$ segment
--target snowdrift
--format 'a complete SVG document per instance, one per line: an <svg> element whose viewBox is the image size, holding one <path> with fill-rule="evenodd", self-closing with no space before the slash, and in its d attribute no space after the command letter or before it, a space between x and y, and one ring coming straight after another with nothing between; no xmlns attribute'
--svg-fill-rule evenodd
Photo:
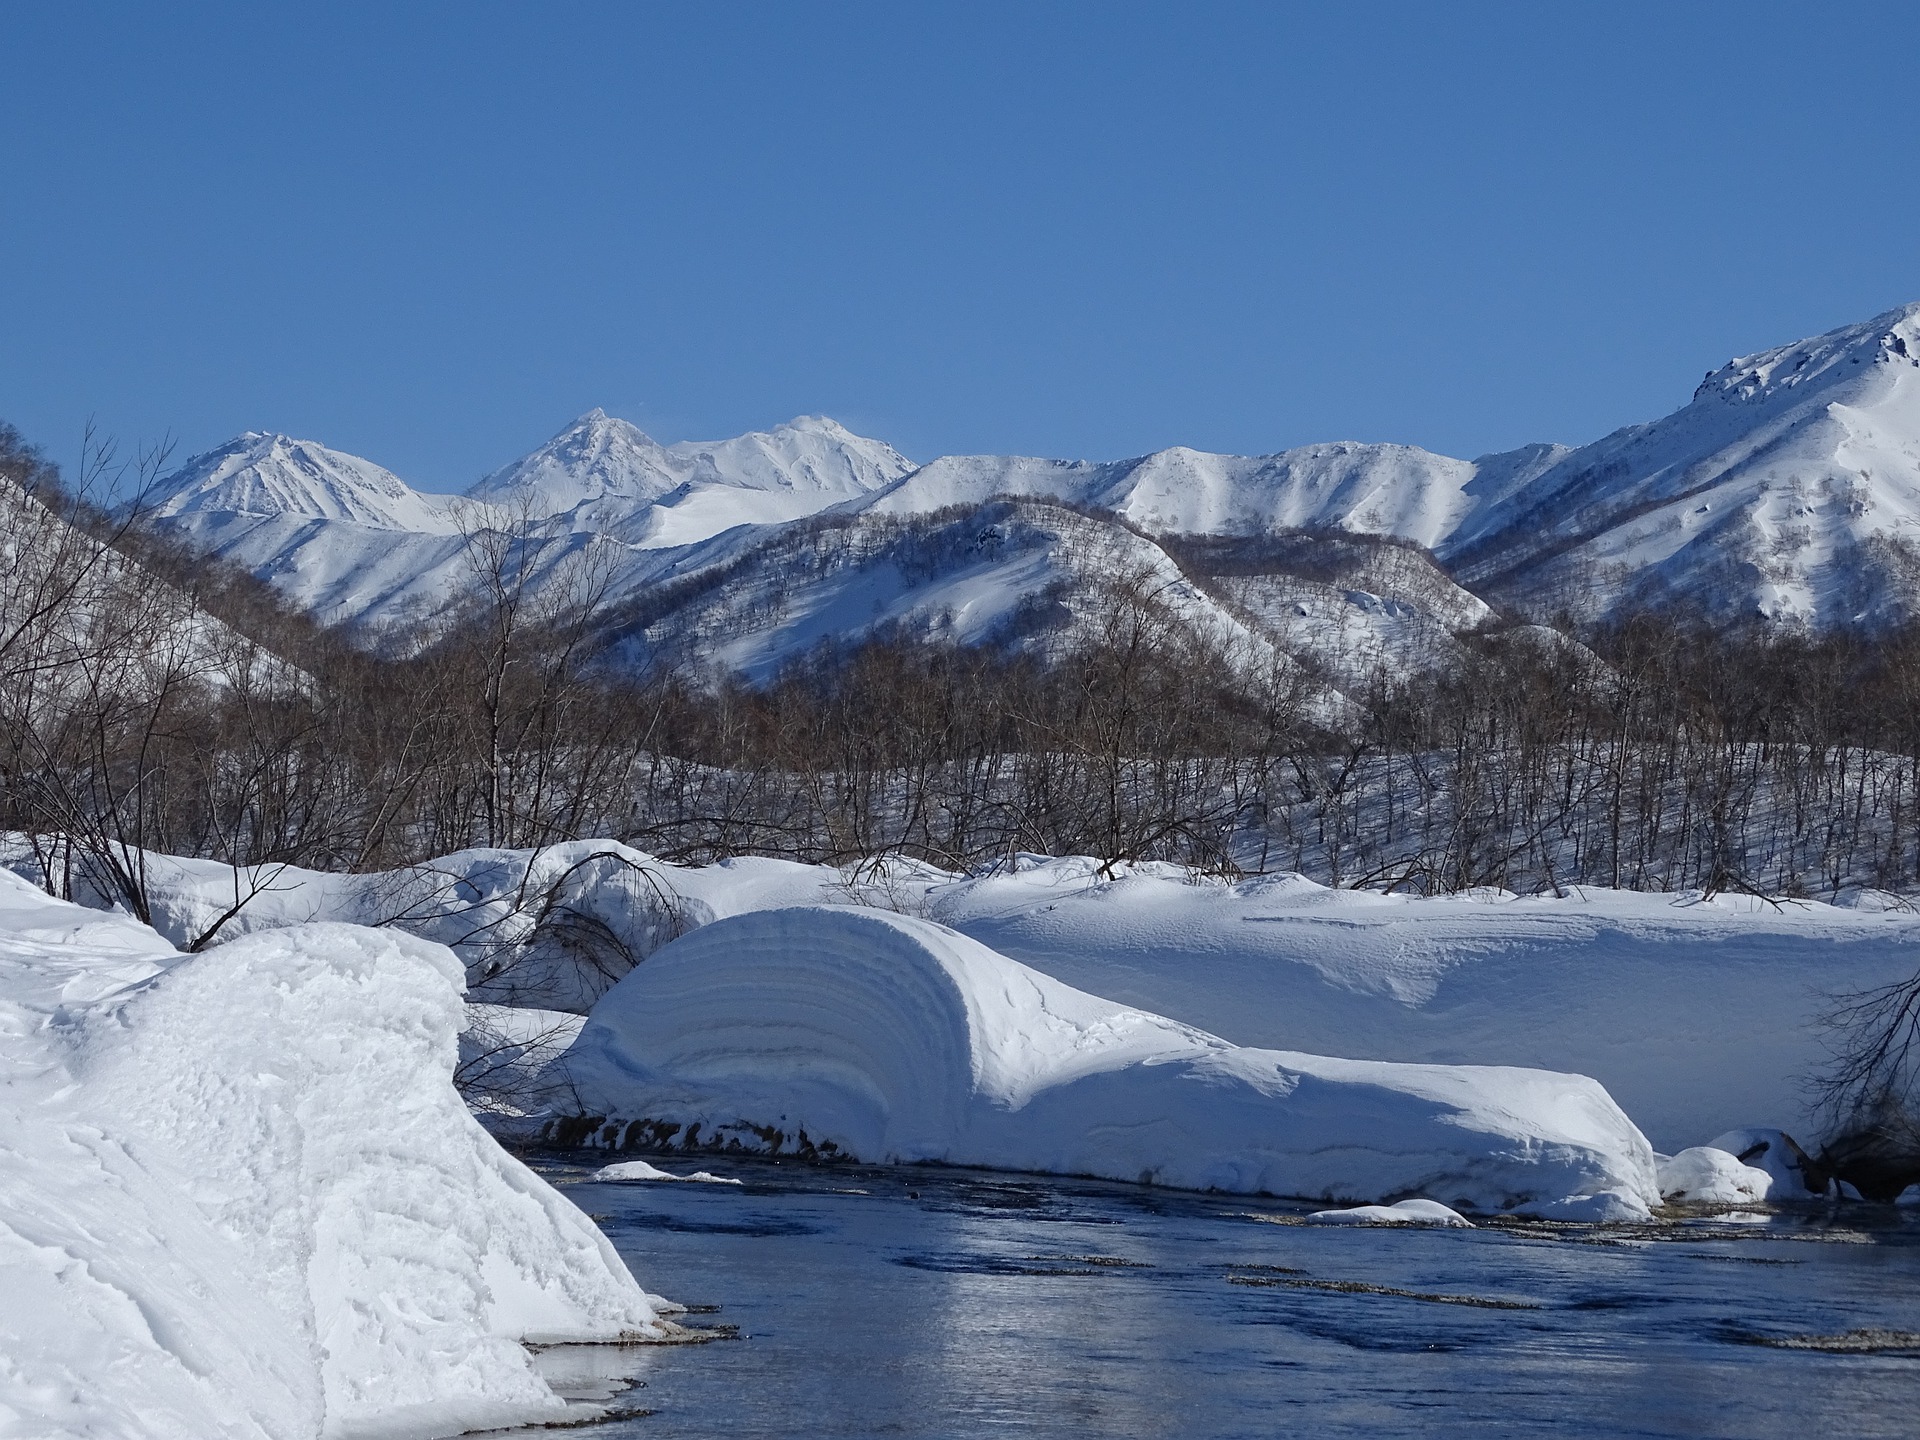
<svg viewBox="0 0 1920 1440"><path fill-rule="evenodd" d="M1430 898L1330 888L1287 872L1227 884L1160 863L1123 864L1112 879L1090 858L1032 856L967 877L900 859L860 874L760 857L689 868L601 839L530 850L473 849L386 874L328 874L271 866L240 874L214 862L147 854L156 927L182 947L257 886L260 890L219 933L223 939L318 920L394 927L450 946L465 962L477 1021L515 1109L539 1108L533 1072L568 1036L559 1016L515 1020L518 1009L584 1013L631 967L679 935L726 916L798 905L872 905L929 916L1062 983L1192 1025L1236 1044L1435 1065L1508 1065L1594 1076L1658 1149L1670 1154L1755 1122L1817 1134L1801 1079L1826 1061L1815 1020L1840 995L1910 978L1920 957L1920 911L1869 893L1775 906L1747 896L1619 892L1582 887L1561 897L1484 892ZM25 848L0 842L0 863L36 881L40 872Z"/></svg>
<svg viewBox="0 0 1920 1440"><path fill-rule="evenodd" d="M1063 982L1192 1024L1235 1042L1422 1063L1538 1066L1595 1076L1661 1152L1673 1153L1738 1127L1767 1124L1808 1136L1820 1130L1802 1080L1829 1060L1816 1021L1842 995L1906 979L1920 966L1920 913L1905 905L1877 909L1860 896L1851 908L1804 900L1776 906L1749 896L1627 892L1581 887L1562 897L1479 892L1433 898L1329 888L1297 874L1270 874L1234 884L1198 880L1172 865L1136 865L1105 881L1087 858L1021 857L1020 869L959 880L926 892L931 916Z"/></svg>
<svg viewBox="0 0 1920 1440"><path fill-rule="evenodd" d="M179 956L143 927L55 901L0 873L0 1027L7 1035L0 1152L0 1429L13 1434L166 1437L351 1437L436 1433L554 1419L565 1407L531 1368L520 1340L664 1337L666 1305L642 1292L590 1220L497 1146L468 1114L448 1082L461 1020L461 966L445 948L398 934L321 924L243 938L195 957Z"/></svg>
<svg viewBox="0 0 1920 1440"><path fill-rule="evenodd" d="M664 947L602 997L564 1063L583 1104L610 1121L595 1130L604 1143L835 1154L879 1162L933 1161L1110 1178L1186 1188L1363 1202L1421 1195L1476 1212L1525 1208L1575 1218L1641 1218L1659 1199L1651 1147L1598 1083L1584 1077L1518 1068L1400 1065L1238 1047L1191 1027L1070 988L938 924L871 910L810 907L759 912L713 923Z"/></svg>

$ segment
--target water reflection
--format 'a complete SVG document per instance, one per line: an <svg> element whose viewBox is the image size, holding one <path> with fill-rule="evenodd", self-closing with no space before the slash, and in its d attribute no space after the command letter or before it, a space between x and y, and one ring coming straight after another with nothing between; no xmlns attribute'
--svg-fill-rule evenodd
<svg viewBox="0 0 1920 1440"><path fill-rule="evenodd" d="M1622 1232L1518 1230L1402 1231L1309 1228L1287 1223L1287 1207L1110 1185L942 1171L818 1170L744 1161L725 1167L745 1188L591 1183L583 1166L545 1165L603 1225L652 1290L714 1306L746 1336L738 1343L638 1352L632 1363L647 1387L628 1399L658 1413L593 1431L610 1436L1082 1436L1499 1435L1799 1437L1811 1433L1905 1437L1920 1406L1920 1361L1893 1352L1827 1353L1774 1349L1753 1340L1859 1330L1920 1331L1920 1230L1894 1211L1863 1212L1823 1237L1802 1221Z"/></svg>

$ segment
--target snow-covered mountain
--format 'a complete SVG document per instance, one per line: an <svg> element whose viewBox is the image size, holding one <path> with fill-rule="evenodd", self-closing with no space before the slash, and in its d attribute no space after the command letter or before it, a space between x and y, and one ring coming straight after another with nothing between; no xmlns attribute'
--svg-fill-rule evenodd
<svg viewBox="0 0 1920 1440"><path fill-rule="evenodd" d="M857 436L829 418L804 415L766 432L753 432L724 441L659 444L636 427L596 408L572 423L535 451L482 479L469 493L474 498L539 518L564 519L569 528L608 534L650 548L696 543L736 525L786 522L882 488L914 469L912 464L886 443Z"/></svg>
<svg viewBox="0 0 1920 1440"><path fill-rule="evenodd" d="M250 433L192 460L158 484L146 501L157 525L198 549L248 570L324 621L392 634L444 610L467 592L472 580L462 528L510 526L526 529L549 563L593 538L612 548L617 593L626 594L707 555L711 539L743 526L776 525L868 493L913 468L890 445L855 435L832 420L808 417L729 440L661 446L636 428L595 409L532 453L482 479L466 497L420 493L371 461L284 436Z"/></svg>
<svg viewBox="0 0 1920 1440"><path fill-rule="evenodd" d="M452 534L457 528L449 513L450 497L422 494L376 463L305 440L264 432L248 432L216 449L194 457L159 483L145 501L156 518L175 522L202 516L296 517L345 522L377 529L428 534Z"/></svg>
<svg viewBox="0 0 1920 1440"><path fill-rule="evenodd" d="M901 479L861 507L880 513L926 513L949 505L977 503L999 493L1041 497L1110 510L1151 533L1253 534L1287 528L1335 528L1407 538L1429 546L1449 532L1469 503L1463 492L1476 467L1408 445L1313 445L1267 457L1229 456L1176 447L1126 461L1103 463L1000 456L941 457Z"/></svg>
<svg viewBox="0 0 1920 1440"><path fill-rule="evenodd" d="M1525 612L1602 614L1678 600L1722 619L1752 616L1813 625L1893 623L1920 611L1920 304L1722 366L1680 411L1576 449L1543 444L1466 461L1403 445L1335 443L1246 458L1175 448L1115 463L1004 456L946 456L917 468L890 446L814 416L720 442L661 443L596 409L458 498L418 494L380 466L303 441L253 433L191 462L162 486L159 523L258 574L325 619L387 628L445 608L469 587L460 527L516 524L556 555L592 541L606 548L619 602L753 553L782 528L816 514L902 519L1012 496L1107 512L1146 537L1268 538L1314 534L1409 542L1435 552L1470 593L1395 596L1380 577L1316 576L1296 565L1266 577L1239 570L1217 595L1262 633L1358 635L1348 654L1430 651L1499 602ZM918 615L936 602L900 593L880 608Z"/></svg>
<svg viewBox="0 0 1920 1440"><path fill-rule="evenodd" d="M1893 623L1920 610L1920 303L1805 340L1731 361L1707 375L1688 405L1661 420L1629 427L1559 457L1533 478L1479 509L1438 548L1468 584L1535 609L1595 614L1674 599L1724 619L1752 617L1825 626Z"/></svg>
<svg viewBox="0 0 1920 1440"><path fill-rule="evenodd" d="M1261 670L1275 658L1273 643L1194 582L1161 547L1123 524L1042 501L1000 498L960 512L921 516L849 515L771 531L757 544L678 583L640 595L618 625L620 647L636 662L663 659L765 680L824 641L847 642L878 634L1041 651L1072 643L1112 620L1130 596L1185 636L1183 644Z"/></svg>

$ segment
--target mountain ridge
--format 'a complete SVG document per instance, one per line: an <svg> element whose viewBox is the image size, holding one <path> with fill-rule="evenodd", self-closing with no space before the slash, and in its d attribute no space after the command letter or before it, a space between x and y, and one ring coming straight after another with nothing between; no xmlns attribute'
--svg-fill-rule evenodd
<svg viewBox="0 0 1920 1440"><path fill-rule="evenodd" d="M1407 445L1328 441L1260 456L1223 455L1177 446L1114 462L1002 455L938 457L922 465L823 416L805 416L723 441L663 443L595 408L458 497L422 495L381 467L309 442L252 432L191 462L166 485L159 520L262 575L328 618L380 622L403 595L416 611L458 593L447 540L464 524L517 524L549 537L595 535L621 546L623 585L641 586L725 560L810 514L917 516L1012 495L1108 512L1147 535L1241 537L1316 531L1380 537L1429 549L1482 603L1597 619L1652 603L1684 604L1718 619L1821 626L1890 624L1920 614L1920 303L1738 358L1708 373L1680 409L1580 446L1535 444L1466 461Z"/></svg>

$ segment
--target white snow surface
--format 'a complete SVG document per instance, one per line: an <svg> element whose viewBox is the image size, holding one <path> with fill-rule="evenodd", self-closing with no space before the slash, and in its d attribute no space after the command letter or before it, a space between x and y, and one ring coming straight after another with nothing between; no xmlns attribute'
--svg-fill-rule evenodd
<svg viewBox="0 0 1920 1440"><path fill-rule="evenodd" d="M592 1180L603 1181L687 1182L738 1186L744 1183L737 1179L717 1176L704 1170L682 1175L668 1172L643 1161L635 1160L606 1165L593 1173Z"/></svg>
<svg viewBox="0 0 1920 1440"><path fill-rule="evenodd" d="M1472 1223L1448 1206L1422 1198L1408 1198L1389 1206L1371 1205L1313 1212L1306 1217L1308 1223L1326 1225L1414 1225L1459 1228L1472 1228Z"/></svg>
<svg viewBox="0 0 1920 1440"><path fill-rule="evenodd" d="M1768 1200L1773 1178L1764 1170L1747 1166L1725 1150L1708 1146L1688 1147L1658 1165L1659 1187L1663 1200L1673 1203L1745 1205Z"/></svg>
<svg viewBox="0 0 1920 1440"><path fill-rule="evenodd" d="M218 514L342 521L373 529L446 535L458 529L449 512L451 497L428 495L414 490L393 473L368 460L328 448L316 442L268 432L248 432L218 448L192 458L158 483L146 502L155 518L167 519Z"/></svg>
<svg viewBox="0 0 1920 1440"><path fill-rule="evenodd" d="M1328 888L1286 873L1229 883L1164 865L1121 866L1110 880L1095 859L1033 857L970 877L898 860L854 878L830 867L751 857L700 867L674 866L612 842L596 840L527 851L473 850L386 875L343 876L274 869L261 876L268 886L222 935L318 920L397 924L455 947L485 998L582 1013L625 969L583 955L539 924L540 913L575 914L618 935L634 957L713 919L796 905L855 904L893 908L943 922L1057 981L1249 1046L1428 1064L1516 1065L1595 1076L1663 1153L1707 1143L1739 1153L1769 1139L1781 1158L1757 1150L1746 1161L1804 1189L1786 1133L1819 1135L1803 1080L1827 1059L1815 1022L1841 996L1909 978L1920 965L1920 915L1908 907L1788 902L1776 907L1745 896L1619 892L1581 887L1561 897L1482 892L1433 899ZM182 945L236 900L232 871L214 863L151 856L156 923ZM495 962L508 966L500 980L484 980Z"/></svg>
<svg viewBox="0 0 1920 1440"><path fill-rule="evenodd" d="M1811 338L1733 360L1707 375L1690 404L1658 421L1629 427L1563 455L1531 480L1478 510L1438 547L1473 587L1488 586L1541 609L1562 603L1587 614L1676 596L1727 618L1758 615L1793 624L1884 623L1910 617L1920 605L1920 551L1911 539L1920 520L1920 303Z"/></svg>
<svg viewBox="0 0 1920 1440"><path fill-rule="evenodd" d="M1710 1147L1733 1156L1744 1166L1761 1171L1769 1178L1768 1198L1775 1201L1809 1198L1827 1193L1831 1182L1824 1179L1818 1185L1810 1183L1807 1172L1810 1162L1804 1150L1793 1137L1778 1129L1759 1127L1747 1127L1723 1133L1704 1143Z"/></svg>
<svg viewBox="0 0 1920 1440"><path fill-rule="evenodd" d="M57 901L0 872L0 1433L162 1439L422 1436L557 1418L565 1407L531 1368L521 1340L660 1335L666 1303L646 1296L590 1220L485 1135L448 1084L461 1010L459 966L445 949L396 933L317 925L254 936L187 958L139 925Z"/></svg>
<svg viewBox="0 0 1920 1440"><path fill-rule="evenodd" d="M1358 1201L1437 1195L1458 1208L1490 1212L1605 1193L1628 1199L1642 1216L1657 1200L1651 1147L1592 1079L1520 1068L1398 1065L1238 1047L1200 1030L1076 990L938 924L871 909L809 907L752 913L704 926L657 952L600 999L563 1064L589 1113L680 1129L667 1142L691 1148L820 1148L876 1162L930 1161L1133 1180L1182 1188Z"/></svg>
<svg viewBox="0 0 1920 1440"><path fill-rule="evenodd" d="M1408 539L1430 547L1450 533L1474 506L1467 489L1477 465L1409 446L1338 443L1313 445L1261 457L1219 455L1176 446L1135 459L1104 463L1009 456L951 456L933 460L859 506L880 513L923 513L1005 494L1057 499L1112 510L1150 533L1245 535L1290 528L1339 529Z"/></svg>
<svg viewBox="0 0 1920 1440"><path fill-rule="evenodd" d="M920 909L1038 970L1120 1002L1176 1017L1240 1044L1305 1049L1422 1063L1511 1064L1573 1071L1596 1077L1661 1150L1669 1153L1738 1127L1765 1123L1803 1134L1818 1133L1804 1081L1827 1060L1815 1022L1839 996L1910 978L1920 966L1920 916L1909 910L1870 910L1794 901L1775 907L1747 896L1644 893L1578 888L1561 897L1482 892L1431 898L1326 888L1300 875L1268 875L1233 884L1194 878L1172 866L1138 866L1104 882L1093 860L1022 857L1020 868L927 887Z"/></svg>
<svg viewBox="0 0 1920 1440"><path fill-rule="evenodd" d="M627 643L632 658L666 658L763 682L825 641L850 642L878 632L969 645L993 642L1047 654L1102 632L1119 608L1115 587L1152 598L1150 606L1196 650L1231 657L1232 662L1262 673L1276 660L1273 643L1191 581L1156 543L1110 520L1034 501L996 501L945 522L904 528L899 522L865 516L772 538L742 556Z"/></svg>
<svg viewBox="0 0 1920 1440"><path fill-rule="evenodd" d="M753 432L723 441L660 444L629 423L594 408L536 450L481 480L470 492L474 498L544 517L563 517L569 528L606 533L647 548L693 544L737 525L785 522L872 492L912 470L912 464L886 443L857 436L826 416L800 416L767 432Z"/></svg>

